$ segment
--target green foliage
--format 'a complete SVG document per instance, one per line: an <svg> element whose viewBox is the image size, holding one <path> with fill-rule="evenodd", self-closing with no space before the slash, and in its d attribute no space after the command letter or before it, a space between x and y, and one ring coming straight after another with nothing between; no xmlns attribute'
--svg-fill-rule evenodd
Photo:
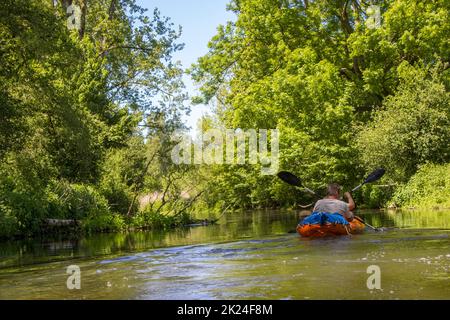
<svg viewBox="0 0 450 320"><path fill-rule="evenodd" d="M74 219L82 222L81 227L83 231L88 233L97 232L108 232L119 231L125 228L125 221L123 217L117 214L112 213L105 198L92 186L81 184L70 184L64 181L55 181L49 185L49 189L48 193L49 201L48 217L55 219Z"/></svg>
<svg viewBox="0 0 450 320"><path fill-rule="evenodd" d="M444 163L449 162L449 105L448 97L450 48L448 44L449 24L449 11L448 0L425 2L416 0L380 2L382 21L380 28L370 29L366 24L368 3L357 1L307 1L241 0L231 2L229 8L238 15L236 21L219 27L216 35L211 39L208 52L190 70L192 76L201 86L204 101L216 101L216 117L220 127L265 129L276 128L280 130L280 169L292 171L302 177L306 186L318 190L330 182L338 182L348 189L358 184L366 173L379 165L388 169L387 182L403 182L415 173L419 165L429 162ZM207 188L212 206L215 200L224 203L235 201L240 207L303 204L312 200L273 179L258 175L256 168L224 167L211 169L214 180ZM388 200L391 191L373 188L360 198L369 206L381 206Z"/></svg>
<svg viewBox="0 0 450 320"><path fill-rule="evenodd" d="M82 227L83 231L87 233L110 232L115 232L122 231L126 227L126 223L122 215L114 214L104 214L100 213L96 215L90 216L83 220Z"/></svg>
<svg viewBox="0 0 450 320"><path fill-rule="evenodd" d="M177 215L173 215L165 213L159 211L155 211L153 206L147 206L141 210L132 218L131 225L136 228L143 229L166 229L171 228L175 226L180 226L188 224L192 222L192 218L188 213L184 212Z"/></svg>
<svg viewBox="0 0 450 320"><path fill-rule="evenodd" d="M175 225L175 220L173 216L166 216L160 213L155 213L152 209L147 208L143 210L133 217L132 225L138 228L147 229L153 229L151 228L160 229L165 229Z"/></svg>
<svg viewBox="0 0 450 320"><path fill-rule="evenodd" d="M180 119L187 110L180 66L172 61L172 55L184 46L178 42L180 31L156 9L150 16L132 0L110 1L73 1L82 7L81 30L67 30L67 1L3 0L0 6L0 236L31 235L41 232L45 218L80 219L86 232L123 230L129 223L136 227L165 227L187 223L194 213L201 216L222 211L226 208L252 208L311 203L312 199L305 194L282 183L275 176L261 176L259 165L178 166L171 161L170 153L176 142L170 139L175 130L184 129ZM377 166L387 167L387 182L410 182L394 196L400 204L418 204L411 192L429 173L440 187L437 173L449 163L449 89L450 84L449 1L388 0L380 3L383 19L380 29L370 29L365 25L367 4L357 0L343 1L231 0L228 8L237 14L237 20L220 26L209 44L209 52L190 69L191 76L200 84L202 96L193 98L193 102L215 102L215 114L202 127L276 129L280 130L280 170L289 170L301 176L307 186L319 190L332 180L341 183L347 189L360 182L365 173ZM390 196L388 190L368 186L358 197L369 206L382 206ZM440 195L424 185L429 192L423 203L446 202Z"/></svg>
<svg viewBox="0 0 450 320"><path fill-rule="evenodd" d="M0 239L3 238L11 238L17 235L19 235L20 230L19 229L19 224L16 217L15 216L9 207L5 206L4 204L0 204Z"/></svg>
<svg viewBox="0 0 450 320"><path fill-rule="evenodd" d="M0 161L0 217L2 224L0 235L18 234L29 235L40 233L46 218L82 219L86 231L122 229L124 222L123 215L137 212L139 204L132 202L145 188L143 181L148 172L146 166L147 156L144 138L151 140L159 131L168 136L175 127L180 127L180 117L187 110L183 103L185 97L181 80L182 71L178 65L171 62L172 54L183 47L176 42L181 32L173 28L173 24L156 10L149 17L133 0L115 1L73 1L82 8L81 30L67 30L67 1L5 0L0 6ZM147 132L141 131L140 126L146 126Z"/></svg>
<svg viewBox="0 0 450 320"><path fill-rule="evenodd" d="M391 199L395 191L395 186L385 185L380 186L376 185L366 185L363 190L361 196L357 197L355 200L363 203L362 208L383 208L387 206Z"/></svg>
<svg viewBox="0 0 450 320"><path fill-rule="evenodd" d="M421 167L415 175L404 185L398 188L393 197L391 203L394 206L428 208L450 208L450 164L438 165L428 164Z"/></svg>
<svg viewBox="0 0 450 320"><path fill-rule="evenodd" d="M45 159L34 154L28 154L24 152L15 156L10 156L4 163L0 164L0 205L1 215L9 221L14 221L15 228L20 234L29 235L39 231L41 220L47 217L47 204L45 188L46 175L47 171L44 167L48 164Z"/></svg>
<svg viewBox="0 0 450 320"><path fill-rule="evenodd" d="M136 137L132 137L128 142L126 148L116 149L111 150L106 156L100 183L100 188L101 192L107 199L110 207L112 211L123 215L127 213L133 201L133 192L137 181L145 172L145 165L146 161L145 154L145 146L142 138ZM134 203L131 211L136 212L138 203Z"/></svg>
<svg viewBox="0 0 450 320"><path fill-rule="evenodd" d="M357 143L360 154L361 161L366 168L384 166L388 171L390 177L396 181L405 182L415 173L420 165L427 163L445 163L450 161L450 107L450 95L435 73L428 77L424 70L406 65L399 66L400 84L394 95L389 96L385 99L383 108L375 113L373 121L360 131Z"/></svg>
<svg viewBox="0 0 450 320"><path fill-rule="evenodd" d="M107 215L110 213L107 201L93 186L82 184L70 184L64 181L57 181L49 185L49 217L54 218L69 219L82 220L86 218Z"/></svg>

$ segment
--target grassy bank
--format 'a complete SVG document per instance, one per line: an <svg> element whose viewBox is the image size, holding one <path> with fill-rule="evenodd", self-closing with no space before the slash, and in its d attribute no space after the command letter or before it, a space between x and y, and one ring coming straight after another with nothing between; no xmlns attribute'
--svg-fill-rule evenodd
<svg viewBox="0 0 450 320"><path fill-rule="evenodd" d="M80 236L97 233L113 233L137 230L164 230L192 224L200 221L193 218L189 215L183 215L175 216L158 213L144 211L132 217L112 213L88 216L81 220L77 220L73 224L63 225L53 225L49 224L47 218L35 223L39 226L32 230L28 230L24 231L20 224L17 220L3 214L0 215L0 239L4 240L9 239L16 239L34 237L43 237L45 238L60 235ZM62 222L67 220L58 220Z"/></svg>
<svg viewBox="0 0 450 320"><path fill-rule="evenodd" d="M105 195L105 191L99 190L94 185L60 183L56 186L50 186L41 194L23 193L16 189L12 189L8 193L4 188L0 194L0 239L45 236L60 233L68 233L87 234L105 232L117 232L129 230L152 229L166 229L197 222L194 218L195 212L189 208L189 210L177 210L172 206L165 206L158 201L142 206L136 205L133 215L127 215L125 211L116 209L129 206L131 202L129 198L124 197L124 203L118 203L112 204L112 200ZM48 219L54 219L58 221L67 220L75 221L75 223L64 226L48 224ZM185 199L186 205L189 205L189 199ZM183 202L178 205L182 206Z"/></svg>

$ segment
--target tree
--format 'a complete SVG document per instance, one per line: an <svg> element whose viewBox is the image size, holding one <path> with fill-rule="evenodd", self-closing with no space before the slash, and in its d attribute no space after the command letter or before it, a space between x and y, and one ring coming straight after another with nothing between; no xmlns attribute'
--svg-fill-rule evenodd
<svg viewBox="0 0 450 320"><path fill-rule="evenodd" d="M358 148L360 152L361 162L368 168L383 166L387 168L391 178L399 182L405 182L423 165L427 163L442 164L450 162L450 147L448 141L450 141L450 95L439 78L439 67L428 72L423 68L413 67L404 62L399 68L400 84L395 93L391 96L386 97L383 108L377 111L372 122L360 132L357 141Z"/></svg>
<svg viewBox="0 0 450 320"><path fill-rule="evenodd" d="M368 161L358 159L357 154L365 154L369 147L356 143L357 132L371 126L372 113L384 107L396 92L403 75L399 73L405 63L413 66L440 67L436 69L442 82L448 90L450 52L447 39L449 10L448 1L376 1L382 15L381 25L374 29L367 24L369 4L363 1L351 0L290 1L272 0L238 0L230 2L229 9L238 15L236 21L218 27L217 33L209 43L210 50L191 69L192 78L201 84L202 96L195 101L216 101L216 114L222 126L229 128L279 128L281 137L281 168L299 172L312 187L320 187L333 180L349 186L361 179L367 169ZM250 168L246 181L267 185L272 203L277 203L283 189L274 180L269 183L262 177L254 179ZM443 133L436 133L433 150L441 150ZM412 162L424 162L417 152L408 154ZM262 193L251 201L267 202L267 193ZM232 184L216 191L219 195L231 192ZM434 119L441 129L445 121L436 113ZM291 201L283 200L292 203L299 196L293 193ZM229 177L230 173L224 170L223 175ZM411 166L408 174L416 170ZM375 162L383 166L382 161ZM429 95L432 90L421 97Z"/></svg>
<svg viewBox="0 0 450 320"><path fill-rule="evenodd" d="M188 109L183 104L185 97L181 80L182 69L171 60L171 54L183 47L176 42L180 32L174 29L168 18L162 17L156 9L150 18L133 0L105 0L100 1L78 0L45 1L5 0L0 6L0 100L1 104L0 155L1 162L0 167L0 214L15 215L21 232L34 232L38 230L42 219L60 214L58 207L65 208L65 204L60 203L60 185L73 184L75 188L64 188L71 191L88 185L95 194L103 177L106 157L115 150L122 150L125 155L131 138L139 136L143 139L152 135L149 122L153 115L164 115L163 120L169 124L179 123L180 115ZM81 29L69 30L67 26L67 8L72 5L81 7Z"/></svg>

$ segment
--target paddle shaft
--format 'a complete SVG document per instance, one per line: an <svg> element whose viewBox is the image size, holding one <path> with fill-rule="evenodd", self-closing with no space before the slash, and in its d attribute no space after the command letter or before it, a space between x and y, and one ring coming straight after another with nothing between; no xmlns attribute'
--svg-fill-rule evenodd
<svg viewBox="0 0 450 320"><path fill-rule="evenodd" d="M362 219L356 216L354 216L354 220L355 219L359 221L365 225L376 231L380 230L379 229L375 227L372 226L366 222Z"/></svg>
<svg viewBox="0 0 450 320"><path fill-rule="evenodd" d="M314 195L320 198L320 197L317 193L310 189L304 186L303 187L305 190L313 195Z"/></svg>
<svg viewBox="0 0 450 320"><path fill-rule="evenodd" d="M365 183L361 183L361 184L351 190L351 192L354 192L362 187Z"/></svg>

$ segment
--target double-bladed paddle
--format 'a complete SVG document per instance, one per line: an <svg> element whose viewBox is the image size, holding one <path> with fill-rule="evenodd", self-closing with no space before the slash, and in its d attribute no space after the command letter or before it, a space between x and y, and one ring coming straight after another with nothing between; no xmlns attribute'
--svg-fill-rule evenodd
<svg viewBox="0 0 450 320"><path fill-rule="evenodd" d="M381 168L377 169L370 174L368 176L364 181L364 182L357 186L358 187L353 188L351 192L353 192L357 190L363 186L364 185L368 183L374 182L380 179L385 173L385 169Z"/></svg>

